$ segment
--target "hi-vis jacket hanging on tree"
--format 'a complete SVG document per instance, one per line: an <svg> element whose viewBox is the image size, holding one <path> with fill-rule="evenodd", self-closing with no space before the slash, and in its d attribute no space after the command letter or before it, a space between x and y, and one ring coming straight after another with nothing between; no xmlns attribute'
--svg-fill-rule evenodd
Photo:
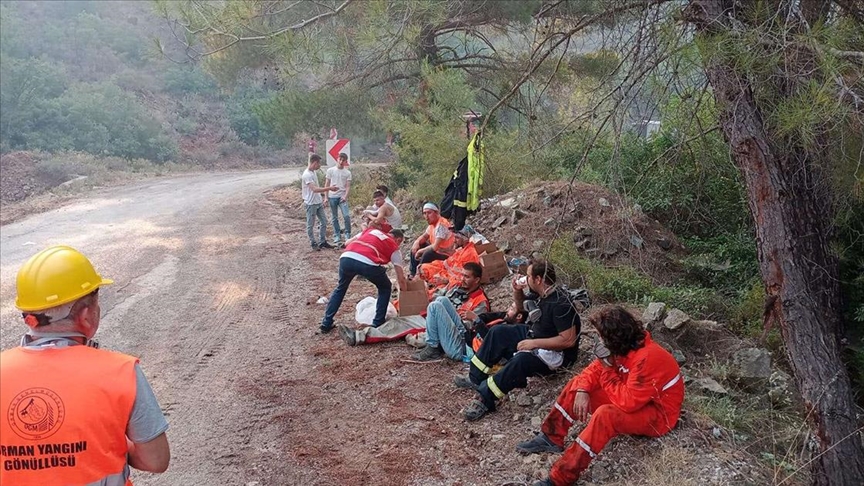
<svg viewBox="0 0 864 486"><path fill-rule="evenodd" d="M441 216L450 220L453 224L456 231L460 230L464 225L468 214L472 214L478 210L482 193L483 175L485 167L484 145L481 140L481 133L477 130L469 144L467 150L467 156L460 161L446 189L440 206Z"/></svg>

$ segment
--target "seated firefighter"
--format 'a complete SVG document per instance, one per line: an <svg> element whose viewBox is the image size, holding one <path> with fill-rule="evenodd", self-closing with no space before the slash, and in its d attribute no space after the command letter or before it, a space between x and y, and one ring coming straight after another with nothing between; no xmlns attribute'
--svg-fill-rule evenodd
<svg viewBox="0 0 864 486"><path fill-rule="evenodd" d="M479 314L472 312L466 313L466 317L471 320L468 330L465 337L465 342L471 347L471 356L479 350L483 341L491 328L497 325L504 324L525 324L528 315L527 311L519 311L514 301L505 312L487 312Z"/></svg>
<svg viewBox="0 0 864 486"><path fill-rule="evenodd" d="M434 287L454 286L461 278L462 270L468 262L479 263L480 259L474 244L471 240L474 230L470 225L465 225L462 230L453 232L455 249L452 255L443 260L435 260L418 266L418 276Z"/></svg>
<svg viewBox="0 0 864 486"><path fill-rule="evenodd" d="M410 275L412 279L416 274L418 265L427 263L437 260L444 260L453 253L455 241L453 234L450 229L453 225L445 218L441 217L439 207L434 203L428 202L423 205L422 213L428 224L426 231L413 242L410 254Z"/></svg>
<svg viewBox="0 0 864 486"><path fill-rule="evenodd" d="M427 361L439 359L445 355L451 359L460 361L466 356L465 335L471 321L477 317L477 312L482 314L490 310L488 299L479 284L482 274L482 266L474 262L467 262L462 270L463 288L476 288L458 309L445 297L438 297L428 305L426 320L426 346L412 356L414 360L421 361Z"/></svg>
<svg viewBox="0 0 864 486"><path fill-rule="evenodd" d="M496 409L496 401L502 398L513 389L527 387L527 377L548 375L562 367L567 367L576 361L581 324L579 316L572 304L567 292L556 285L556 274L552 264L540 261L528 266L525 286L530 290L527 296L522 284L514 280L514 301L518 310L525 310L522 304L530 302L528 325L493 326L488 332L480 348L472 358L468 377L460 376L455 379L456 386L462 388L474 388L481 398L472 402L462 411L466 420L473 421ZM504 358L509 361L491 377L492 367ZM530 296L537 300L526 301Z"/></svg>
<svg viewBox="0 0 864 486"><path fill-rule="evenodd" d="M592 460L614 436L624 434L658 437L668 433L678 421L684 396L684 385L678 364L670 353L654 342L638 320L621 307L613 306L599 310L590 320L598 331L601 341L595 343L594 351L597 358L565 386L542 426L542 432L531 440L516 445L517 451L524 453L559 452L563 451L565 436L576 421L588 422L586 427L553 465L548 479L536 482L535 486L553 485L560 486L574 484Z"/></svg>
<svg viewBox="0 0 864 486"><path fill-rule="evenodd" d="M449 288L427 305L426 320L421 316L396 317L377 327L365 327L356 330L343 326L339 326L340 335L345 343L351 346L399 340L410 334L416 334L426 331L427 320L442 318L447 309L458 309L454 312L466 310L478 310L482 312L489 309L489 301L480 285L480 280L482 276L482 267L478 264L466 267L462 274L462 278L458 284ZM445 308L444 300L451 306Z"/></svg>

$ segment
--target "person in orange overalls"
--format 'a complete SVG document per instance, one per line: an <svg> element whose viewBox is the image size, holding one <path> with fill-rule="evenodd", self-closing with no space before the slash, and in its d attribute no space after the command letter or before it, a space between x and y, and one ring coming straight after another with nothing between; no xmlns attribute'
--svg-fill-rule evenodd
<svg viewBox="0 0 864 486"><path fill-rule="evenodd" d="M480 258L476 250L475 245L470 239L474 232L473 228L469 225L465 225L462 230L454 232L455 244L455 252L445 260L437 260L422 264L418 268L418 275L425 281L438 288L453 287L461 283L463 270L468 262L480 264Z"/></svg>
<svg viewBox="0 0 864 486"><path fill-rule="evenodd" d="M565 436L576 421L588 421L588 425L553 465L548 478L534 483L534 486L561 486L574 484L593 459L613 437L623 434L659 437L671 431L678 421L684 396L684 386L679 366L672 355L652 340L639 321L619 305L600 309L591 319L602 340L595 343L594 351L597 359L571 380L563 389L537 435L531 440L518 444L515 449L522 453L559 452L563 450Z"/></svg>

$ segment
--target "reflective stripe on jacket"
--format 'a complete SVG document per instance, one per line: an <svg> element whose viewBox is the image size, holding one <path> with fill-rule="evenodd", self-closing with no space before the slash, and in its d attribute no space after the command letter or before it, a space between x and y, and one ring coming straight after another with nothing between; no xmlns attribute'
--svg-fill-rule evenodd
<svg viewBox="0 0 864 486"><path fill-rule="evenodd" d="M130 486L126 431L136 395L135 357L113 352L77 345L65 347L46 347L41 349L13 348L0 354L0 409L4 416L0 426L0 484L42 486L60 484L119 486Z"/></svg>
<svg viewBox="0 0 864 486"><path fill-rule="evenodd" d="M611 403L629 414L653 402L663 410L668 424L673 427L679 417L684 395L684 385L680 375L680 368L672 355L651 339L650 334L646 333L645 343L643 347L632 351L625 356L614 356L614 366L604 366L598 359L591 363L576 377L572 380L568 386L589 392L602 388L606 393Z"/></svg>

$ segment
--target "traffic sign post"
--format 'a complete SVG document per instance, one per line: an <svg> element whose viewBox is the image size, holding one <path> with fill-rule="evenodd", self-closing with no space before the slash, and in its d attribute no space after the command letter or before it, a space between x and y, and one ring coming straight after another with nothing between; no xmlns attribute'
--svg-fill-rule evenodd
<svg viewBox="0 0 864 486"><path fill-rule="evenodd" d="M337 160L340 153L345 153L348 157L349 163L351 159L350 148L350 139L328 139L326 142L326 152L327 166L329 167L337 165Z"/></svg>

